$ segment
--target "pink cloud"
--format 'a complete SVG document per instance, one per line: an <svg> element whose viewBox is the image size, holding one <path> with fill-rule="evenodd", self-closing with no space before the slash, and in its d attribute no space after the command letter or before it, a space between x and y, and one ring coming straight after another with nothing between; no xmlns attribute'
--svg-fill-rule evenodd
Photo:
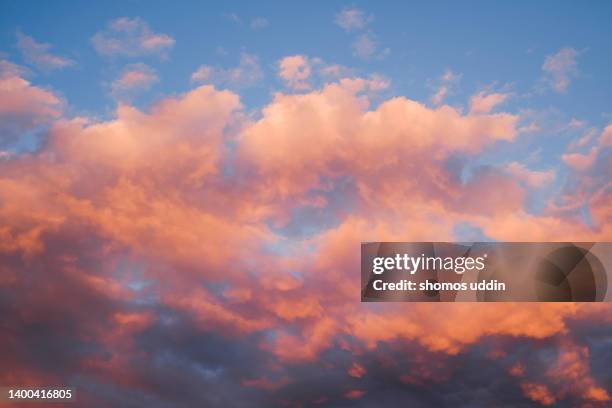
<svg viewBox="0 0 612 408"><path fill-rule="evenodd" d="M75 62L67 58L51 54L50 51L51 45L37 42L31 37L17 31L17 46L27 62L36 66L42 70L50 70L66 68L75 64Z"/></svg>
<svg viewBox="0 0 612 408"><path fill-rule="evenodd" d="M211 67L212 66L201 65L191 76L191 80L195 82L212 83L221 85L241 88L255 85L261 81L264 76L258 58L254 55L246 53L241 53L240 62L237 67L228 69Z"/></svg>
<svg viewBox="0 0 612 408"><path fill-rule="evenodd" d="M532 187L541 187L552 182L555 178L555 170L537 171L531 170L521 163L515 161L505 165L505 170L517 180L521 181Z"/></svg>
<svg viewBox="0 0 612 408"><path fill-rule="evenodd" d="M357 8L346 8L339 12L336 16L335 23L346 31L350 31L362 29L372 20L371 16L369 17L361 10Z"/></svg>
<svg viewBox="0 0 612 408"><path fill-rule="evenodd" d="M480 92L470 98L470 111L475 114L482 113L487 114L491 112L495 107L502 103L507 99L508 95L501 93L490 93Z"/></svg>
<svg viewBox="0 0 612 408"><path fill-rule="evenodd" d="M562 160L569 166L578 171L584 171L592 166L596 158L598 153L598 148L593 146L587 154L575 153L569 153L562 155Z"/></svg>
<svg viewBox="0 0 612 408"><path fill-rule="evenodd" d="M461 79L461 75L453 73L451 70L447 70L440 78L440 84L437 89L435 93L431 96L430 100L434 105L438 105L442 103L446 97L448 97Z"/></svg>
<svg viewBox="0 0 612 408"><path fill-rule="evenodd" d="M295 90L305 90L310 89L311 86L308 81L311 74L311 63L308 58L302 55L286 56L278 62L278 74L288 87Z"/></svg>
<svg viewBox="0 0 612 408"><path fill-rule="evenodd" d="M575 49L567 47L561 49L555 54L547 56L542 67L543 71L547 74L547 80L555 91L561 93L566 92L570 84L572 77L576 76L577 72L577 63L576 59L579 54Z"/></svg>
<svg viewBox="0 0 612 408"><path fill-rule="evenodd" d="M431 370L402 371L402 381L414 385L444 380L445 357L460 355L486 338L504 338L511 344L527 338L546 342L570 335L571 321L602 322L609 313L608 304L597 310L589 304L529 304L517 309L515 305L425 304L392 304L366 309L355 299L360 283L352 277L359 266L359 242L366 240L453 240L456 222L469 221L491 238L500 240L604 239L612 236L609 228L610 200L604 192L589 196L595 230L575 219L554 214L531 215L524 208L525 180L534 185L549 177L515 163L507 173L499 169L477 171L469 181L460 181L445 165L457 153L471 158L500 141L511 143L518 137L518 114L508 113L463 112L447 105L434 108L404 97L388 98L373 106L367 92L384 88L384 80L372 78L346 78L302 94L277 93L257 117L246 117L237 94L207 85L164 99L144 111L123 103L110 120L57 119L40 154L1 162L0 193L0 253L35 259L63 247L52 236L61 232L80 242L96 237L104 244L92 245L103 259L113 260L116 247L154 266L145 270L142 278L158 282L151 291L160 306L191 321L200 332L212 332L229 342L256 334L262 361L281 366L278 374L245 375L244 386L273 391L288 385L282 369L290 364L308 365L344 341L352 352L369 352L384 344L412 345L441 358ZM571 394L588 401L605 400L609 393L590 374L586 352L567 347L550 372L534 383L526 370L515 378L529 397L540 402L567 398L558 389L575 378L579 383ZM122 310L111 313L111 331L99 329L101 341L117 354L106 359L93 355L81 363L89 370L138 383L128 357L135 352L134 338L156 321L149 313ZM349 206L334 213L336 223L303 239L287 239L276 231L288 223L294 210L307 206L327 211L340 179L349 179L354 192ZM82 268L69 256L56 257L69 265L67 274L93 293L120 304L136 295L116 273L118 266L104 263L97 268ZM301 64L309 59L302 57L289 62L286 81L309 81ZM367 378L364 365L355 363L340 370L342 377ZM13 101L32 92L31 84L21 85L8 100ZM354 389L343 394L347 398L362 398L366 390ZM7 286L20 279L20 275L6 275ZM7 77L15 78L15 68L9 67ZM281 247L277 254L268 248ZM232 175L224 173L232 165Z"/></svg>
<svg viewBox="0 0 612 408"><path fill-rule="evenodd" d="M376 54L378 46L376 41L373 36L374 35L367 33L369 34L362 34L353 42L352 46L354 55L362 59L367 59L371 58Z"/></svg>
<svg viewBox="0 0 612 408"><path fill-rule="evenodd" d="M155 71L145 64L136 64L126 67L120 76L111 84L111 93L118 98L123 98L132 95L136 92L150 89L153 84L159 81L159 79Z"/></svg>
<svg viewBox="0 0 612 408"><path fill-rule="evenodd" d="M15 141L21 134L42 125L47 125L61 116L63 109L63 103L57 95L51 91L33 85L27 80L23 78L24 70L16 65L4 60L0 60L0 144Z"/></svg>
<svg viewBox="0 0 612 408"><path fill-rule="evenodd" d="M110 21L107 25L106 29L97 33L92 37L91 41L95 49L100 55L111 56L115 55L132 57L146 55L159 55L163 57L168 50L173 47L175 40L171 37L165 34L157 33L153 32L145 21L137 17L132 19L124 17Z"/></svg>

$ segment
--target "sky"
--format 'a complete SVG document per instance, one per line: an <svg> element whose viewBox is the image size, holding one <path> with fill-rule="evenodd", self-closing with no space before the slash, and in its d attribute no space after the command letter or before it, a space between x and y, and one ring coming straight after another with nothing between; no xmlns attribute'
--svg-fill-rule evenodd
<svg viewBox="0 0 612 408"><path fill-rule="evenodd" d="M559 303L489 304L360 304L359 249L363 241L611 241L612 237L612 32L610 2L404 2L172 2L162 1L55 2L3 1L0 7L0 312L0 384L70 384L86 406L395 406L400 401L411 406L608 406L612 398L612 315L608 304Z"/></svg>

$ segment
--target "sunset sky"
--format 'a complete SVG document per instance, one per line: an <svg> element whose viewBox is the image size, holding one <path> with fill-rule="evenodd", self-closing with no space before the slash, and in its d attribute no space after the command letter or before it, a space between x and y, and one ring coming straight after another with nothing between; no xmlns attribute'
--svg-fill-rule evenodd
<svg viewBox="0 0 612 408"><path fill-rule="evenodd" d="M603 407L612 405L612 308L609 304L567 303L444 304L360 302L360 243L366 241L612 241L612 3L606 2L322 2L2 1L0 11L0 386L69 385L76 388L81 406L163 407L352 406L468 407L515 406Z"/></svg>

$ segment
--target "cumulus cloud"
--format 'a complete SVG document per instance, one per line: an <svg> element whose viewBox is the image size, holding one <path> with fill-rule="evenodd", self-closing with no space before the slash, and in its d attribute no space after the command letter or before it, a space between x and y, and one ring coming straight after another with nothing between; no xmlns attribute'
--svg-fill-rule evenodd
<svg viewBox="0 0 612 408"><path fill-rule="evenodd" d="M175 40L167 34L153 32L145 21L138 17L134 18L121 17L117 19L110 21L105 29L95 34L91 39L92 44L98 53L105 56L124 56L131 57L149 55L165 56L168 50L174 46Z"/></svg>
<svg viewBox="0 0 612 408"><path fill-rule="evenodd" d="M240 62L237 67L228 69L215 67L204 65L200 66L191 76L191 80L195 82L201 82L217 84L223 86L227 86L239 88L243 88L257 85L263 79L264 75L257 56L243 52L240 57Z"/></svg>
<svg viewBox="0 0 612 408"><path fill-rule="evenodd" d="M341 11L336 15L335 19L335 23L342 28L347 31L359 30L365 28L367 24L371 21L372 17L367 15L361 10L357 8L351 7L353 8L346 8Z"/></svg>
<svg viewBox="0 0 612 408"><path fill-rule="evenodd" d="M465 384L478 384L495 375L498 380L479 391L479 397L525 404L519 389L532 399L562 401L572 405L609 399L602 374L579 341L581 330L599 330L611 322L609 305L575 304L476 305L466 304L387 304L372 308L354 301L360 285L353 277L359 266L359 242L366 240L453 240L457 222L470 222L494 240L546 240L565 235L590 241L612 237L608 216L610 205L604 194L593 208L594 229L574 218L554 214L530 215L524 209L525 186L517 176L495 168L478 169L470 180L460 180L447 164L458 155L474 157L501 141L511 144L518 136L518 115L510 112L464 112L446 105L434 109L402 95L372 104L365 90L386 87L383 79L350 77L334 81L298 94L276 93L257 115L246 118L237 93L204 85L183 94L164 98L145 111L120 103L114 118L104 120L58 119L40 153L0 161L0 308L13 335L0 337L0 357L8 370L0 373L0 382L64 383L78 373L84 379L79 398L105 405L185 405L226 406L238 398L253 406L323 402L340 406L350 399L368 405L405 394L406 384L419 390L414 396L413 406L443 406L474 391ZM311 81L313 60L301 55L286 66L286 81ZM296 238L287 226L305 219L312 228L306 238ZM505 368L521 361L527 366L504 377ZM370 378L397 378L381 386ZM11 295L29 300L18 306ZM478 361L488 354L505 357ZM310 73L304 74L303 62L309 63ZM39 355L31 360L32 345Z"/></svg>
<svg viewBox="0 0 612 408"><path fill-rule="evenodd" d="M140 63L138 64L133 64L126 67L118 78L111 83L111 91L112 95L120 99L127 98L138 92L150 89L152 85L159 81L158 77L155 70L145 64Z"/></svg>
<svg viewBox="0 0 612 408"><path fill-rule="evenodd" d="M574 48L566 47L554 54L546 56L542 69L546 75L546 80L555 92L563 93L567 91L573 77L577 76L577 63L576 59L579 54Z"/></svg>
<svg viewBox="0 0 612 408"><path fill-rule="evenodd" d="M5 147L18 140L21 135L44 125L48 125L55 119L61 116L63 109L63 104L60 98L52 91L33 85L23 77L26 71L22 68L6 60L0 60L0 147Z"/></svg>
<svg viewBox="0 0 612 408"><path fill-rule="evenodd" d="M43 71L66 68L67 67L75 64L75 62L67 58L54 55L50 52L51 45L37 42L31 37L17 31L17 47L20 51L27 62L34 65Z"/></svg>

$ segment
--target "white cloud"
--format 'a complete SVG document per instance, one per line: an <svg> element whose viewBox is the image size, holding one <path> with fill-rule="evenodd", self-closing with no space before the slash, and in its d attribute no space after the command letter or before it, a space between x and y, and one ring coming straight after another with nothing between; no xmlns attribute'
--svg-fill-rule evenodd
<svg viewBox="0 0 612 408"><path fill-rule="evenodd" d="M154 33L146 22L137 17L132 19L122 17L109 22L105 30L99 32L94 35L91 40L94 47L99 54L109 56L117 55L130 57L146 55L159 55L164 57L167 50L173 47L175 40L166 34Z"/></svg>
<svg viewBox="0 0 612 408"><path fill-rule="evenodd" d="M51 54L50 51L51 45L49 44L36 42L33 38L17 31L17 46L26 61L42 70L48 70L61 69L75 64L73 60L66 58Z"/></svg>

